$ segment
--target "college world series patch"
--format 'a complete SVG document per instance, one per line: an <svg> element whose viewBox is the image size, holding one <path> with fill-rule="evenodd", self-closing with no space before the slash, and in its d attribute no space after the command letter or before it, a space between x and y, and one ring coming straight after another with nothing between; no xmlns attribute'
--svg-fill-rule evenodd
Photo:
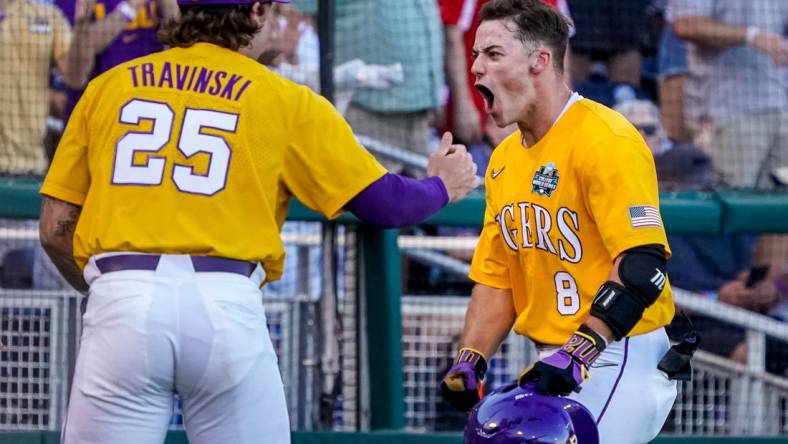
<svg viewBox="0 0 788 444"><path fill-rule="evenodd" d="M549 197L557 187L559 177L558 172L553 162L550 162L546 165L542 166L536 171L532 180L532 192Z"/></svg>

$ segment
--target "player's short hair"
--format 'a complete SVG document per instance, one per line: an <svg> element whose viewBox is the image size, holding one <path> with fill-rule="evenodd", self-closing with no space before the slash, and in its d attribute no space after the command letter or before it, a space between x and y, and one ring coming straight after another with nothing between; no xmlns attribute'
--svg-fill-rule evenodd
<svg viewBox="0 0 788 444"><path fill-rule="evenodd" d="M240 48L248 45L261 28L251 17L253 4L234 4L184 5L180 6L181 13L179 17L171 19L163 24L158 32L158 36L162 43L174 47L189 47L196 43L202 42L215 44L236 51Z"/></svg>
<svg viewBox="0 0 788 444"><path fill-rule="evenodd" d="M563 73L564 63L570 30L570 23L563 14L541 0L493 0L483 6L480 13L480 22L498 20L508 20L515 24L518 37L526 48L533 48L537 45L543 45L551 50L553 57L553 65L557 72Z"/></svg>

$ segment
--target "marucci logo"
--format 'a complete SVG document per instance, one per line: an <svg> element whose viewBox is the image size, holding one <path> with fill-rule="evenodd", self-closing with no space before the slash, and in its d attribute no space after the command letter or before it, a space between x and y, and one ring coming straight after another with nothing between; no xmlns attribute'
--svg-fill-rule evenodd
<svg viewBox="0 0 788 444"><path fill-rule="evenodd" d="M495 179L504 171L505 167L505 165L498 170L496 171L494 168L491 172L491 179Z"/></svg>
<svg viewBox="0 0 788 444"><path fill-rule="evenodd" d="M656 270L656 274L649 280L661 291L663 289L666 282L666 275L659 270Z"/></svg>

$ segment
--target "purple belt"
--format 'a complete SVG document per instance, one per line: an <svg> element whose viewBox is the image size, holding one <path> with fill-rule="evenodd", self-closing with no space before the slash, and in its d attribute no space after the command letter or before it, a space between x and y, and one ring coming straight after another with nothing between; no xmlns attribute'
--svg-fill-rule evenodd
<svg viewBox="0 0 788 444"><path fill-rule="evenodd" d="M96 259L96 266L102 274L111 272L127 270L143 270L152 271L156 270L161 256L157 255L127 254L108 256ZM252 274L257 265L251 262L218 257L204 256L190 256L195 272L221 272L238 274L248 277Z"/></svg>

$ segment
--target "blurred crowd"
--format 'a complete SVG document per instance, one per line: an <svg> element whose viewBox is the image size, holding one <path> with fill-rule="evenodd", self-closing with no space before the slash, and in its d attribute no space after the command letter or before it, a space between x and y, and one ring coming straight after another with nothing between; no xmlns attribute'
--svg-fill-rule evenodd
<svg viewBox="0 0 788 444"><path fill-rule="evenodd" d="M788 176L788 0L545 0L568 16L573 28L566 73L574 89L584 96L614 108L633 122L652 151L663 191L735 188L786 192ZM466 144L482 172L494 147L515 128L497 128L486 114L484 99L474 87L472 45L483 0L335 0L334 47L334 102L357 133L404 152L429 155L443 130L451 130L458 142ZM90 79L127 60L164 49L155 35L160 24L179 12L174 0L0 0L0 177L37 178L44 176L70 112ZM788 235L728 236L670 235L673 257L668 266L673 285L755 312L788 321ZM275 5L281 26L260 61L292 80L319 90L318 0L295 0L289 5ZM740 361L744 360L743 333L699 314L691 314L708 350ZM0 287L36 287L35 274L19 264L35 263L37 254L0 239ZM445 291L448 278L413 265L404 290L409 293ZM418 177L425 173L411 163L388 156L380 159L390 170ZM784 373L788 357L773 358L771 371ZM468 232L445 230L437 234L463 235Z"/></svg>

